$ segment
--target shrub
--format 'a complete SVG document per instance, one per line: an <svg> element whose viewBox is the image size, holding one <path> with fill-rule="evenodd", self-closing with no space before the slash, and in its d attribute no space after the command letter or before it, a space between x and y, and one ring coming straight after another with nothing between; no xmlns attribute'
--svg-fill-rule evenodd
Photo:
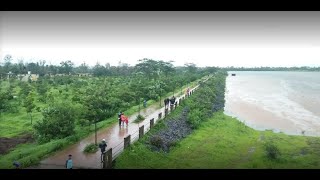
<svg viewBox="0 0 320 180"><path fill-rule="evenodd" d="M77 118L77 114L74 109L73 106L63 103L61 104L55 104L43 110L43 119L35 124L34 127L36 135L38 135L38 141L42 142L46 142L56 138L64 138L73 134L74 134L75 124L75 119Z"/></svg>
<svg viewBox="0 0 320 180"><path fill-rule="evenodd" d="M280 152L277 146L273 143L269 141L270 142L266 142L265 145L265 149L267 157L267 158L272 160L276 159L280 156Z"/></svg>
<svg viewBox="0 0 320 180"><path fill-rule="evenodd" d="M143 121L145 118L144 116L143 118L143 116L139 114L134 121L135 123Z"/></svg>
<svg viewBox="0 0 320 180"><path fill-rule="evenodd" d="M95 143L91 143L87 145L86 145L83 151L85 153L93 153L97 152L98 148L98 145L93 144Z"/></svg>
<svg viewBox="0 0 320 180"><path fill-rule="evenodd" d="M157 147L157 148L161 148L163 146L164 142L160 136L157 135L150 138L150 144Z"/></svg>

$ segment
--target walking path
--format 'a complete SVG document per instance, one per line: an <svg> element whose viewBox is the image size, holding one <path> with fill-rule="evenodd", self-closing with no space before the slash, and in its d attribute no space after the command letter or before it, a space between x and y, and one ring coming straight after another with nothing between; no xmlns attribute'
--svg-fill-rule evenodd
<svg viewBox="0 0 320 180"><path fill-rule="evenodd" d="M132 114L129 118L129 124L127 128L126 125L119 127L118 120L112 126L102 129L97 132L97 139L100 143L102 139L106 139L108 145L107 149L112 148L112 156L114 160L123 150L124 142L124 138L131 134L131 143L139 139L139 127L144 126L144 133L147 133L150 128L150 121L153 117L155 125L158 120L159 113L162 113L162 118L164 117L165 109L164 107L157 109L160 106L156 103L146 108L141 110L140 114L146 119L138 123L133 123L133 121L137 116L139 112ZM95 133L94 133L86 138L51 156L46 159L42 160L38 166L30 167L32 169L65 169L65 162L69 154L72 154L74 169L84 168L87 169L98 169L102 168L101 159L100 161L101 155L100 149L95 153L88 154L82 153L86 145L95 142ZM179 99L185 96L184 92L182 96L176 97L176 100L179 104ZM199 87L197 86L191 89L191 91Z"/></svg>

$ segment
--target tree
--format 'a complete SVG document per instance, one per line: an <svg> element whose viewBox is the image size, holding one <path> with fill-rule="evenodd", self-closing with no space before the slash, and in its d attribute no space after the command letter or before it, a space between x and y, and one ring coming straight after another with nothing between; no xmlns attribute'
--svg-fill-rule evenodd
<svg viewBox="0 0 320 180"><path fill-rule="evenodd" d="M31 74L38 74L40 70L39 63L35 63L31 62L32 63L28 63L27 68L28 71L31 71Z"/></svg>
<svg viewBox="0 0 320 180"><path fill-rule="evenodd" d="M139 72L135 74L130 85L130 89L131 89L135 92L134 95L136 102L137 104L138 102L139 108L139 116L140 114L140 110L141 110L140 106L141 102L141 98L142 98L144 94L148 94L144 92L145 88L144 85L147 83L144 83L148 80L144 79L143 73Z"/></svg>
<svg viewBox="0 0 320 180"><path fill-rule="evenodd" d="M93 75L96 76L102 76L106 74L106 70L104 66L99 64L97 61L97 64L93 67L92 72L93 70Z"/></svg>
<svg viewBox="0 0 320 180"><path fill-rule="evenodd" d="M24 107L26 108L26 112L28 113L30 117L31 123L32 125L32 112L35 107L36 107L34 103L34 93L31 91L26 98L24 102Z"/></svg>
<svg viewBox="0 0 320 180"><path fill-rule="evenodd" d="M78 68L79 73L88 73L89 66L88 68L88 66L84 61Z"/></svg>
<svg viewBox="0 0 320 180"><path fill-rule="evenodd" d="M74 64L74 63L69 60L67 61L63 61L59 64L61 65L60 69L60 73L63 73L68 75L72 72Z"/></svg>
<svg viewBox="0 0 320 180"><path fill-rule="evenodd" d="M39 63L40 67L39 70L38 74L39 72L39 76L44 76L47 72L45 67L46 61L44 60L40 60Z"/></svg>
<svg viewBox="0 0 320 180"><path fill-rule="evenodd" d="M161 61L158 62L159 67L160 71L160 72L164 73L165 77L168 77L168 75L176 73L175 72L175 67L174 69L172 62L174 61L165 62L161 60ZM161 75L160 73L159 75Z"/></svg>
<svg viewBox="0 0 320 180"><path fill-rule="evenodd" d="M0 90L0 103L1 101L0 106L0 115L1 117L1 113L6 111L8 108L9 104L9 100L8 93L4 92L1 92Z"/></svg>
<svg viewBox="0 0 320 180"><path fill-rule="evenodd" d="M159 65L158 61L157 61L150 59L145 58L141 60L137 60L141 63L136 64L135 68L136 70L136 72L142 72L145 76L146 77L150 80L152 79L156 79L158 77L159 73Z"/></svg>
<svg viewBox="0 0 320 180"><path fill-rule="evenodd" d="M4 59L5 64L4 65L4 70L7 74L10 70L11 72L11 68L12 62L11 64L12 60L12 56L9 54L5 56Z"/></svg>
<svg viewBox="0 0 320 180"><path fill-rule="evenodd" d="M106 94L105 90L101 89L88 89L89 95L87 96L86 97L84 101L84 106L86 107L84 116L86 117L84 118L88 120L92 123L90 124L94 123L95 127L95 143L97 146L97 129L96 125L98 121L103 120L107 115L108 102L106 98Z"/></svg>
<svg viewBox="0 0 320 180"><path fill-rule="evenodd" d="M75 119L77 119L78 115L78 114L76 110L71 104L64 102L62 103L58 103L49 105L49 107L45 108L42 112L43 116L42 120L37 122L34 126L35 132L38 137L39 142L47 142L51 140L51 139L60 138L64 138L66 137L74 134L75 126Z"/></svg>

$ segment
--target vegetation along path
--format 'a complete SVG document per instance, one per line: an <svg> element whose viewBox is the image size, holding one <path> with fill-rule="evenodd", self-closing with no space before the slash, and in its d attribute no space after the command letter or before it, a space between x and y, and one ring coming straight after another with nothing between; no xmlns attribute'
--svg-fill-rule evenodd
<svg viewBox="0 0 320 180"><path fill-rule="evenodd" d="M128 127L125 125L120 127L118 123L115 123L110 127L102 129L97 132L97 138L99 143L102 139L106 139L108 145L107 149L112 148L114 155L112 156L117 156L123 149L124 138L129 135L133 136L131 137L137 136L139 128L144 124L145 132L148 130L149 126L150 119L154 118L155 122L158 120L158 114L161 113L164 115L165 108L156 109L159 107L158 104L154 104L142 110L141 110L140 114L146 118L137 124L132 121L138 116L138 112L129 116L129 123ZM88 137L69 147L41 161L40 165L30 168L41 169L65 169L65 161L68 155L72 153L74 168L87 168L85 169L94 168L101 168L101 163L100 159L101 154L100 150L94 153L87 153L87 154L83 152L85 146L95 141L95 135L94 133ZM178 100L186 95L184 94L175 98L178 103L180 101ZM191 89L192 91L198 87L198 85ZM134 141L133 137L132 141Z"/></svg>

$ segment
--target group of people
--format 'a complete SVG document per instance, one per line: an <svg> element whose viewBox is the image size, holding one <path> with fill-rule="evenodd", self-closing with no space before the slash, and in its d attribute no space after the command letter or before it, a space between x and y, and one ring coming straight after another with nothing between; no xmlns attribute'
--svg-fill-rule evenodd
<svg viewBox="0 0 320 180"><path fill-rule="evenodd" d="M188 89L187 87L186 94L189 98L191 92L189 87Z"/></svg>
<svg viewBox="0 0 320 180"><path fill-rule="evenodd" d="M172 96L169 100L169 98L164 99L164 104L166 109L171 105L176 105L176 100L175 96Z"/></svg>
<svg viewBox="0 0 320 180"><path fill-rule="evenodd" d="M128 117L124 115L124 113L123 112L119 112L118 115L119 126L124 125L124 122L127 126L128 128Z"/></svg>

